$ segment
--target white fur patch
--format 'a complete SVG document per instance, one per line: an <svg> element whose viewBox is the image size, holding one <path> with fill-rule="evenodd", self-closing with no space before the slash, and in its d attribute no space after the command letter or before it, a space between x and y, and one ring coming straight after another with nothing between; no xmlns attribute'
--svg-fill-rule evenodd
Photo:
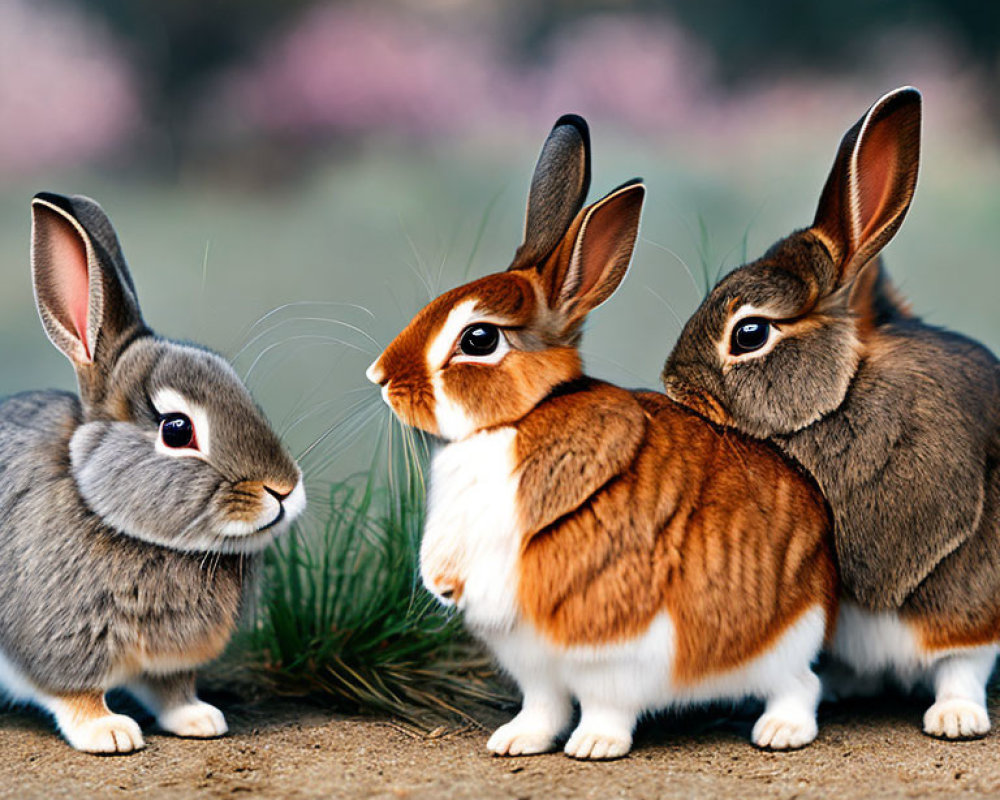
<svg viewBox="0 0 1000 800"><path fill-rule="evenodd" d="M460 404L452 401L445 390L441 372L431 374L431 383L434 395L434 413L439 435L443 438L453 441L461 440L473 433L476 429L476 423L466 413L464 407Z"/></svg>
<svg viewBox="0 0 1000 800"><path fill-rule="evenodd" d="M38 692L29 679L0 651L0 692L10 700L17 703L24 702L37 702Z"/></svg>
<svg viewBox="0 0 1000 800"><path fill-rule="evenodd" d="M196 699L191 702L170 708L164 709L157 714L157 723L165 730L179 737L200 738L212 738L224 735L229 730L222 711L207 703Z"/></svg>
<svg viewBox="0 0 1000 800"><path fill-rule="evenodd" d="M427 515L421 548L421 573L425 586L444 602L451 602L448 592L463 589L456 604L473 630L509 630L517 618L518 564L522 533L518 530L516 495L519 482L514 474L514 443L517 432L511 427L472 435L461 441L444 445L435 455L432 463Z"/></svg>
<svg viewBox="0 0 1000 800"><path fill-rule="evenodd" d="M855 671L862 680L868 676L887 674L907 690L922 685L932 688L936 666L949 657L960 656L991 657L995 659L997 648L993 646L927 651L921 646L918 635L911 625L892 612L870 612L846 600L841 604L834 638L830 648L831 654Z"/></svg>
<svg viewBox="0 0 1000 800"><path fill-rule="evenodd" d="M693 684L679 684L673 677L676 642L675 626L668 612L660 612L642 635L628 641L611 645L563 647L550 643L525 623L506 633L483 635L484 639L496 653L503 666L516 676L532 671L544 672L549 683L563 686L583 703L592 698L598 698L615 707L630 708L637 714L643 711L715 700L740 699L749 696L768 697L786 688L790 678L808 668L821 649L825 628L825 611L817 606L804 613L767 652L734 669L710 675Z"/></svg>
<svg viewBox="0 0 1000 800"><path fill-rule="evenodd" d="M157 390L150 399L159 414L164 415L175 413L183 414L191 420L198 448L170 448L163 443L162 437L157 436L156 449L158 453L172 457L194 457L207 460L211 453L211 431L207 411L174 389L164 387Z"/></svg>
<svg viewBox="0 0 1000 800"><path fill-rule="evenodd" d="M430 342L427 351L427 367L432 375L446 363L451 355L458 337L471 321L475 321L475 309L478 302L474 299L469 299L461 302L452 308L440 330Z"/></svg>

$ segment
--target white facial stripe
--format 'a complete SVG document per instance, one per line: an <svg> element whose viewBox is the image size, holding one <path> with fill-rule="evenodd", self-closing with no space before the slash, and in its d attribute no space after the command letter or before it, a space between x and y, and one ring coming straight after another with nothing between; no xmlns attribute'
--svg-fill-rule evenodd
<svg viewBox="0 0 1000 800"><path fill-rule="evenodd" d="M170 448L165 446L158 434L156 446L157 452L173 457L195 457L207 460L211 452L211 431L207 412L200 406L194 403L177 391L169 387L156 390L151 400L157 412L162 415L177 413L186 415L193 423L198 449L190 448Z"/></svg>
<svg viewBox="0 0 1000 800"><path fill-rule="evenodd" d="M465 413L462 407L451 400L445 391L440 373L434 373L431 377L431 383L433 388L435 417L439 433L443 438L454 441L463 439L475 431L475 423Z"/></svg>
<svg viewBox="0 0 1000 800"><path fill-rule="evenodd" d="M739 362L761 357L769 353L782 337L782 333L776 325L772 324L767 343L758 350L743 354L735 355L730 352L730 345L733 331L740 323L749 318L760 317L769 320L774 318L773 312L766 309L749 304L743 304L731 315L724 332L723 338L715 343L722 364L727 367Z"/></svg>
<svg viewBox="0 0 1000 800"><path fill-rule="evenodd" d="M427 364L431 375L440 369L448 360L452 353L457 338L469 323L476 320L475 313L477 301L472 298L461 302L450 311L441 329L431 342L427 352Z"/></svg>

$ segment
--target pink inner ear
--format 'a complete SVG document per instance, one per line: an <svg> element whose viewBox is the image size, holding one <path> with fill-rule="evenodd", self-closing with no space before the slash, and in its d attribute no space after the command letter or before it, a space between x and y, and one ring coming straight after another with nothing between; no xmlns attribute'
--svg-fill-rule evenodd
<svg viewBox="0 0 1000 800"><path fill-rule="evenodd" d="M581 283L576 292L577 296L582 296L591 291L602 277L607 266L615 257L622 246L620 239L620 233L617 228L602 224L604 220L598 219L600 212L592 219L586 231L586 242L581 254Z"/></svg>
<svg viewBox="0 0 1000 800"><path fill-rule="evenodd" d="M53 227L49 244L51 261L54 267L51 276L56 297L63 308L64 324L68 323L75 331L89 358L94 354L87 337L89 308L89 287L88 264L86 246L80 235L70 222L60 218Z"/></svg>
<svg viewBox="0 0 1000 800"><path fill-rule="evenodd" d="M860 182L858 194L860 219L860 241L863 242L885 222L886 210L894 191L893 177L896 173L899 156L897 137L889 125L878 125L866 135L864 145L858 156L858 178Z"/></svg>

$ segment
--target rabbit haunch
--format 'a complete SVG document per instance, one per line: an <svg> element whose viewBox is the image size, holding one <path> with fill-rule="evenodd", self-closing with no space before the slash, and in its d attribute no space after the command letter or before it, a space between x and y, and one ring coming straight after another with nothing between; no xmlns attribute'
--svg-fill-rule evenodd
<svg viewBox="0 0 1000 800"><path fill-rule="evenodd" d="M428 588L446 602L457 604L471 628L489 641L526 625L555 652L622 648L627 641L640 642L653 631L672 632L660 651L660 704L672 697L701 696L699 685L713 686L724 674L749 668L804 617L818 647L823 640L826 606L815 607L816 596L827 600L823 539L798 536L801 508L815 505L816 497L766 448L725 437L653 393L633 393L594 381L582 381L579 389L545 399L514 427L491 428L443 446L434 458L420 567ZM731 497L749 493L758 507L751 511L733 506ZM744 464L749 460L756 468L750 486ZM737 697L751 690L734 688Z"/></svg>

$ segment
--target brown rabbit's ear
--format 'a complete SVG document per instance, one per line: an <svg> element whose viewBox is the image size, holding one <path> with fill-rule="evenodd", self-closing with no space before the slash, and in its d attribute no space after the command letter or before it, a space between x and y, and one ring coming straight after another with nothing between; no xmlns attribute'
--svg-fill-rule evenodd
<svg viewBox="0 0 1000 800"><path fill-rule="evenodd" d="M591 166L589 129L585 120L577 115L564 115L556 123L544 144L535 169L529 192L523 241L516 252L509 269L521 269L539 266L561 241L573 220L583 205L589 190Z"/></svg>
<svg viewBox="0 0 1000 800"><path fill-rule="evenodd" d="M32 231L31 264L36 302L41 320L49 339L80 369L106 361L113 356L121 339L137 329L144 329L133 285L109 220L95 202L83 197L70 198L50 193L39 193L32 201Z"/></svg>
<svg viewBox="0 0 1000 800"><path fill-rule="evenodd" d="M812 230L824 239L838 265L838 286L849 284L863 267L886 245L899 228L912 200L916 184L919 162L921 113L921 95L914 87L902 87L881 97L844 136L833 167L822 193Z"/></svg>
<svg viewBox="0 0 1000 800"><path fill-rule="evenodd" d="M569 259L555 258L548 260L542 272L543 283L548 287L550 307L563 315L572 323L580 320L612 295L626 275L636 241L646 188L638 178L619 187L584 210L568 235L573 240L566 242Z"/></svg>

